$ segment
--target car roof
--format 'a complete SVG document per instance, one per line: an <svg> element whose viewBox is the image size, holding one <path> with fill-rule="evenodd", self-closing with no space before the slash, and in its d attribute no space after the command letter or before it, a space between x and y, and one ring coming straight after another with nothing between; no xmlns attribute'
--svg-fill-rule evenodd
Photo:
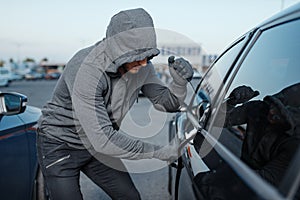
<svg viewBox="0 0 300 200"><path fill-rule="evenodd" d="M253 30L258 28L262 28L268 26L268 27L280 23L284 21L290 20L295 18L300 17L300 2L295 4L294 5L287 8L277 13L261 22L249 31L249 32Z"/></svg>
<svg viewBox="0 0 300 200"><path fill-rule="evenodd" d="M270 17L259 23L243 34L235 40L228 45L223 52L225 52L225 50L229 48L238 41L240 41L242 37L243 38L256 32L256 30L260 29L264 29L286 21L291 20L296 18L300 18L300 2L299 2L277 13ZM219 59L215 59L215 61L213 62L215 62Z"/></svg>

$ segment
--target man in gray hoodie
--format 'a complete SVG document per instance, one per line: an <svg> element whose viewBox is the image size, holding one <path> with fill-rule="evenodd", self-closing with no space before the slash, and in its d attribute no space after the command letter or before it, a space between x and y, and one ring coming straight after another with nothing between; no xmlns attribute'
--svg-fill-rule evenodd
<svg viewBox="0 0 300 200"><path fill-rule="evenodd" d="M137 98L140 90L150 100L157 109L169 112L177 112L186 95L186 84L193 74L192 66L182 58L175 59L170 57L169 62L170 70L173 80L168 88L158 79L150 60L159 54L156 44L156 36L151 16L144 10L140 8L120 12L112 17L106 33L106 38L92 46L79 51L67 64L54 90L52 99L44 106L39 123L37 146L39 163L41 167L49 193L51 199L83 199L80 191L79 180L80 170L84 173L113 199L140 199L140 195L134 185L121 159L146 159L155 158L166 161L176 158L178 150L175 144L164 147L132 138L118 130L122 120Z"/></svg>

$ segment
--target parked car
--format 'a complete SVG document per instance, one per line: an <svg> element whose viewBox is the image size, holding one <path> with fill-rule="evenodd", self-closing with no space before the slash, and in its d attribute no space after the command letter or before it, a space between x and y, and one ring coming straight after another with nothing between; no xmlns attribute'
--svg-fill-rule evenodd
<svg viewBox="0 0 300 200"><path fill-rule="evenodd" d="M8 87L10 82L10 71L7 69L3 67L0 67L0 86L3 86Z"/></svg>
<svg viewBox="0 0 300 200"><path fill-rule="evenodd" d="M201 79L202 77L201 73L195 68L193 68L194 73L193 74L193 79Z"/></svg>
<svg viewBox="0 0 300 200"><path fill-rule="evenodd" d="M282 125L278 125L277 129L260 129L268 126L263 125L264 119L269 126L272 119L255 118L255 128L262 131L261 137L265 137L264 131L280 132L285 139L273 141L275 137L271 137L257 144L255 140L248 142L256 132L251 132L249 121L243 122L242 112L237 113L236 119L240 120L243 124L229 125L227 107L225 107L231 98L230 93L239 86L249 86L256 92L252 99L237 106L243 106L252 102L264 103L264 107L281 105L284 109L280 111L279 119L284 119L284 124L292 120L295 124L299 124L299 118L294 118L290 115L285 116L283 110L292 109L299 112L299 93L295 96L297 90L291 86L300 83L300 2L294 6L273 16L243 35L234 42L215 60L199 82L191 99L181 113L177 113L169 124L169 140L176 138L181 144L181 157L169 167L169 191L174 199L266 199L270 200L281 199L299 199L300 163L299 134L296 138L298 128L288 136L282 134L287 134L286 127ZM281 95L280 91L289 87L289 95L280 96L288 101L293 101L293 105L286 105L281 101L277 104L267 102L268 96L276 94ZM261 107L253 107L247 110L249 117L256 116L255 111ZM294 149L281 157L282 161L274 160L272 156L285 154L287 149ZM254 154L258 152L268 151L269 153L253 159ZM243 157L246 151L250 158ZM270 160L277 163L275 168ZM262 108L258 114L266 112ZM284 161L286 165L277 165ZM250 145L251 152L246 149ZM260 167L254 168L255 163ZM265 163L259 163L262 159Z"/></svg>
<svg viewBox="0 0 300 200"><path fill-rule="evenodd" d="M46 73L44 77L46 80L51 80L58 79L60 77L61 73L59 72L49 72L51 73Z"/></svg>
<svg viewBox="0 0 300 200"><path fill-rule="evenodd" d="M33 71L30 72L26 74L25 74L24 78L26 79L24 80L38 80L43 78L43 74Z"/></svg>
<svg viewBox="0 0 300 200"><path fill-rule="evenodd" d="M44 196L44 189L42 176L37 163L36 148L36 129L37 121L41 113L40 109L30 106L26 106L27 97L18 93L8 92L10 93L0 93L0 156L1 160L0 165L0 199L7 199L15 200L24 199L42 199Z"/></svg>
<svg viewBox="0 0 300 200"><path fill-rule="evenodd" d="M19 81L23 79L24 77L21 75L15 72L13 72L12 71L10 80L13 81Z"/></svg>

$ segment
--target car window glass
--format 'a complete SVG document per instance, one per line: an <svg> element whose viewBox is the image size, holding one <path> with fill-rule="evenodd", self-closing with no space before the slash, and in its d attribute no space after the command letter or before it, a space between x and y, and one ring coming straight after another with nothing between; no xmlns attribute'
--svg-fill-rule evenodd
<svg viewBox="0 0 300 200"><path fill-rule="evenodd" d="M300 124L300 80L299 76L300 72L300 39L299 35L300 29L300 19L263 31L245 59L228 90L222 105L216 116L218 116L209 131L214 135L218 135L220 142L224 145L249 166L265 179L275 186L279 186L293 156L299 146L298 130L295 127ZM239 88L237 92L244 103L235 101L229 101L225 102L225 99L231 96L235 88ZM254 92L243 86L246 86L258 91L259 95L247 101L247 96L252 96Z"/></svg>
<svg viewBox="0 0 300 200"><path fill-rule="evenodd" d="M239 41L229 49L226 53L222 55L212 67L206 74L202 83L201 82L201 86L197 92L198 96L194 99L193 105L198 105L202 98L198 98L199 94L204 93L208 96L210 100L213 100L219 88L222 83L227 71L228 71L235 58L238 54L243 46L245 39L242 39Z"/></svg>

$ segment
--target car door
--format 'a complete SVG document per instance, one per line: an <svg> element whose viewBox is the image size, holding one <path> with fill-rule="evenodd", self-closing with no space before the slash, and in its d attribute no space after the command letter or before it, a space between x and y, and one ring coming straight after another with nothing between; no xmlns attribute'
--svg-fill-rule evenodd
<svg viewBox="0 0 300 200"><path fill-rule="evenodd" d="M0 172L1 176L0 183L1 198L6 199L30 199L32 194L33 185L36 169L35 142L35 133L33 134L29 128L19 116L20 115L12 115L8 116L0 116L0 154L1 158L0 167ZM22 115L26 115L25 113Z"/></svg>
<svg viewBox="0 0 300 200"><path fill-rule="evenodd" d="M204 112L206 117L210 114L206 112L213 102L215 97L228 78L228 75L242 50L247 44L252 34L248 34L247 36L243 36L227 49L224 54L221 55L209 70L199 84L188 108L199 120L201 116L203 121L205 121ZM173 184L168 186L173 188L173 194L175 198L184 199L192 199L199 198L200 194L194 186L194 177L200 172L206 172L207 168L200 157L192 141L182 149L182 156L179 160L177 170L176 172L170 173L170 177L175 177L177 178L172 178ZM188 113L183 113L176 115L174 122L171 122L170 127L170 133L174 132L179 139L179 140L183 140L187 137L189 132L193 130L193 125L188 118ZM171 139L174 135L170 134ZM182 169L181 165L185 166ZM179 189L179 193L177 193Z"/></svg>
<svg viewBox="0 0 300 200"><path fill-rule="evenodd" d="M246 139L249 135L249 123L231 126L226 126L228 118L226 101L235 87L245 85L259 91L259 96L250 100L256 103L264 102L266 96L279 95L283 89L292 87L300 82L299 73L300 53L300 40L298 36L300 31L300 19L292 18L276 24L276 21L266 25L257 30L243 53L233 63L236 68L229 68L228 72L222 73L225 77L218 82L215 78L211 82L206 76L196 94L204 93L211 98L208 118L203 111L199 116L196 108L194 119L204 128L184 150L183 161L185 167L182 171L187 170L188 177L180 176L183 184L179 186L179 192L189 187L193 188L187 191L194 193L194 198L213 199L286 199L297 199L297 189L299 195L299 169L299 154L299 143L297 137L292 138L283 136L283 140L278 139L274 142L271 137L263 142L255 143L255 139L248 145L248 149L263 148L269 148L269 154L260 154L261 157L267 157L266 160L271 161L276 154L280 155L287 148L293 147L291 154L285 154L284 159L288 161L282 168L279 179L269 171L273 179L268 178L261 173L261 168L256 168L244 156ZM260 159L256 151L251 152L250 157L255 155L257 163ZM263 127L262 120L258 120L254 127ZM252 115L257 116L254 112L259 106L248 110ZM288 105L288 109L294 106L293 111L299 109L299 105ZM212 71L205 75L209 76L217 73ZM201 103L194 98L194 105ZM187 117L188 121L193 121L191 117ZM272 170L278 172L275 166ZM238 116L242 118L241 111ZM201 170L195 172L197 167ZM300 122L296 117L296 123ZM288 144L284 146L282 141ZM190 129L196 126L193 124ZM196 160L192 161L193 156Z"/></svg>
<svg viewBox="0 0 300 200"><path fill-rule="evenodd" d="M247 106L252 109L246 112L248 116L261 116L263 109L259 109L260 115L255 114L258 105L265 104L277 105L267 99L270 97L276 97L276 101L279 100L280 108L282 114L286 112L288 116L283 117L292 119L294 126L300 122L296 115L299 111L300 102L299 98L298 86L300 82L300 70L299 66L300 60L300 39L298 36L300 29L300 20L297 18L291 18L284 21L274 22L261 27L255 35L255 42L247 54L244 60L239 65L235 75L227 86L224 94L224 98L219 98L220 101L224 101L234 89L242 85L246 85L258 91L259 95L242 105L240 105L241 108ZM297 133L297 129L292 127L294 131L291 134L286 131L281 131L282 126L275 127L271 134L268 130L270 126L265 126L262 119L256 122L252 125L248 123L235 126L223 127L221 132L225 134L225 139L229 135L236 135L238 139L242 144L239 152L233 149L232 141L219 139L220 142L231 152L257 173L259 174L263 181L255 180L252 187L258 195L261 187L271 186L267 190L270 196L274 194L273 198L288 198L293 199L298 186L299 178L299 170L295 171L291 170L295 167L299 169L299 158L297 158L297 154L299 147L299 138L295 136ZM250 135L255 131L259 132L260 127L265 127L261 133L266 134L259 139L255 136ZM217 127L217 123L211 123L209 130L212 134L221 129ZM244 116L240 111L238 117ZM286 91L290 91L288 95L285 95ZM276 133L281 136L272 136ZM258 164L263 161L267 164ZM257 107L250 107L251 104ZM255 163L252 162L255 156ZM293 109L293 113L288 112ZM259 165L263 165L263 167L258 167ZM240 178L245 179L246 177Z"/></svg>

